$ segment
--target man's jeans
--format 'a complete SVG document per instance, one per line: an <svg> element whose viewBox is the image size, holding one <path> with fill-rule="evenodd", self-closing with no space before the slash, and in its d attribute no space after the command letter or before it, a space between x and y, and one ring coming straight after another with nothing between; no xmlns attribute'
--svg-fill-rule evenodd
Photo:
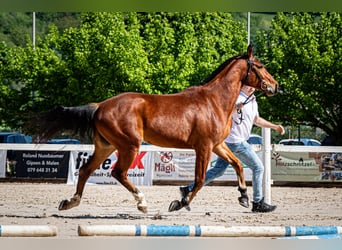
<svg viewBox="0 0 342 250"><path fill-rule="evenodd" d="M247 166L252 170L252 176L253 198L253 202L258 202L263 198L263 194L262 185L263 179L264 167L262 162L250 145L246 142L239 143L226 143L229 148L240 161ZM206 174L205 185L206 185L213 180L218 177L223 175L225 171L229 164L225 161L222 158L218 157L215 166L207 171ZM188 185L189 190L192 190L194 183Z"/></svg>

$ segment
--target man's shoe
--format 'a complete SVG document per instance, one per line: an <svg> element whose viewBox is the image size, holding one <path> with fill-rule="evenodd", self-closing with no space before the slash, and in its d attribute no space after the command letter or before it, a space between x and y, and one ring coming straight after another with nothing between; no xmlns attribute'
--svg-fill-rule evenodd
<svg viewBox="0 0 342 250"><path fill-rule="evenodd" d="M265 213L274 211L276 208L276 206L274 205L270 205L264 202L264 197L261 201L257 202L253 202L252 212L259 213Z"/></svg>

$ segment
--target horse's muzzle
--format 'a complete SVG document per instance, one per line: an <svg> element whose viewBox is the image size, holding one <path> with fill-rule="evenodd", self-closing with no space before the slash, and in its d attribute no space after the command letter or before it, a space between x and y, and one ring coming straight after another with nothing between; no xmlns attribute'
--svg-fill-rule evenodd
<svg viewBox="0 0 342 250"><path fill-rule="evenodd" d="M275 82L274 87L272 86L273 85L267 82L263 82L262 85L262 86L266 86L261 89L266 93L267 96L273 96L277 94L278 92L278 84L276 83Z"/></svg>
<svg viewBox="0 0 342 250"><path fill-rule="evenodd" d="M270 86L269 87L268 85L267 90L271 95L273 95L277 94L277 88L275 88L275 89Z"/></svg>

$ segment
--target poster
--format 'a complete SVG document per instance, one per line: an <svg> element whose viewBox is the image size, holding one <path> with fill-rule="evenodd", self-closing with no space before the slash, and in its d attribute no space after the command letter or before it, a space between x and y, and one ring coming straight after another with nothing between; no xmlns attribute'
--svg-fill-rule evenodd
<svg viewBox="0 0 342 250"><path fill-rule="evenodd" d="M40 178L66 178L68 173L68 169L70 152L66 151L15 151L15 177Z"/></svg>
<svg viewBox="0 0 342 250"><path fill-rule="evenodd" d="M154 160L153 165L154 171L153 180L161 181L162 180L177 180L193 181L195 177L195 167L196 155L194 151L162 151L158 152L154 152ZM225 181L229 180L236 181L237 177L235 170L229 165L227 169L223 175L214 181ZM212 168L215 165L217 158L216 154L212 153L211 156L210 161L208 165L208 169ZM244 165L245 180L251 180L251 171L248 167Z"/></svg>
<svg viewBox="0 0 342 250"><path fill-rule="evenodd" d="M135 185L152 185L152 177L151 160L151 156L152 152L139 152L136 158L129 169L127 175L128 179ZM111 171L115 166L117 162L118 157L118 153L116 151L103 161L88 179L87 183L100 184L109 184L116 185L120 184L116 179L111 176ZM91 157L92 151L72 151L70 156L69 169L67 181L68 184L76 184L78 179L79 170L89 159Z"/></svg>
<svg viewBox="0 0 342 250"><path fill-rule="evenodd" d="M280 152L272 151L271 167L272 179L276 181L310 182L325 181L342 181L342 153L309 152Z"/></svg>

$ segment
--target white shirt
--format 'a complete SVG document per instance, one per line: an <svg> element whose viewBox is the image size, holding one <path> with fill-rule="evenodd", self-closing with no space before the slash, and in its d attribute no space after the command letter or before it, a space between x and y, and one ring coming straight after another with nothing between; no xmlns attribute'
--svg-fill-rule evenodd
<svg viewBox="0 0 342 250"><path fill-rule="evenodd" d="M230 143L239 143L248 140L256 117L259 116L258 109L258 105L256 101L256 98L253 94L248 101L241 110L241 114L235 111L232 116L233 121L231 131L227 138L226 137L225 142ZM243 103L247 100L248 96L241 91L236 103L237 104Z"/></svg>

